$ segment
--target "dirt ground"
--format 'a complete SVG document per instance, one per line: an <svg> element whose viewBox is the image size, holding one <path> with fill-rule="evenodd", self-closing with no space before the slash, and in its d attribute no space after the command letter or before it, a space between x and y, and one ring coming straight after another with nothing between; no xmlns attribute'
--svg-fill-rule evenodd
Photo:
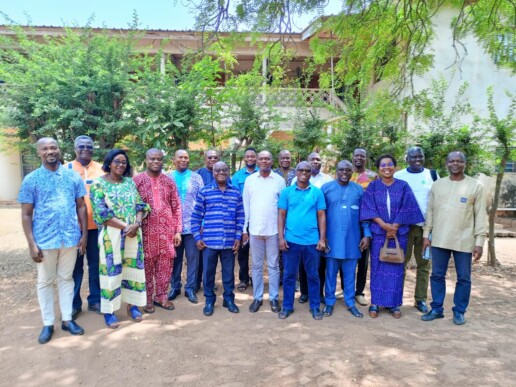
<svg viewBox="0 0 516 387"><path fill-rule="evenodd" d="M87 330L84 336L74 337L62 331L58 324L51 343L39 346L37 339L42 324L35 290L36 270L28 254L21 227L19 207L3 206L0 210L0 306L4 313L0 313L0 385L11 386L70 385L99 386L148 385L235 386L256 385L379 386L463 385L478 386L514 386L516 378L516 279L516 239L497 239L497 251L501 266L495 269L485 266L485 256L480 264L474 266L472 295L466 325L458 327L452 324L451 304L455 273L449 275L445 319L422 323L419 312L413 306L414 270L408 272L401 320L395 320L385 311L376 319L356 319L347 312L340 300L332 317L314 322L308 311L308 306L296 304L295 314L283 321L271 312L267 300L257 314L248 313L248 307L252 300L252 288L236 295L236 302L241 310L240 314L232 314L222 307L220 278L217 304L213 317L202 316L203 296L197 305L190 304L184 296L177 297L175 311L158 310L138 324L131 322L124 313L118 313L122 323L118 330L106 329L101 315L84 311L76 321ZM366 307L359 307L366 314Z"/></svg>

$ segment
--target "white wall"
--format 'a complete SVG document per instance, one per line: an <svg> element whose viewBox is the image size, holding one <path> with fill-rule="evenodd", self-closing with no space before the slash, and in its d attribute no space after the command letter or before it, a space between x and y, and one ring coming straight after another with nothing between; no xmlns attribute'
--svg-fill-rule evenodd
<svg viewBox="0 0 516 387"><path fill-rule="evenodd" d="M516 76L511 74L510 70L497 67L492 59L478 42L474 36L469 36L462 40L468 52L458 51L463 55L461 62L453 64L456 60L456 54L452 44L452 32L450 25L452 18L458 14L458 10L452 9L443 9L434 17L435 31L435 36L431 44L430 50L434 55L434 63L433 68L422 76L415 78L414 83L416 92L431 86L431 80L443 76L449 84L449 88L445 97L451 102L447 106L452 106L459 87L466 81L470 84L466 95L469 100L474 112L483 117L487 117L487 96L486 91L489 86L494 86L494 100L498 117L506 117L510 103L503 90L507 90L516 95ZM413 128L413 119L409 116L408 125L409 130Z"/></svg>
<svg viewBox="0 0 516 387"><path fill-rule="evenodd" d="M21 174L20 156L18 150L13 150L11 151L0 151L0 201L11 201L16 200L22 179Z"/></svg>

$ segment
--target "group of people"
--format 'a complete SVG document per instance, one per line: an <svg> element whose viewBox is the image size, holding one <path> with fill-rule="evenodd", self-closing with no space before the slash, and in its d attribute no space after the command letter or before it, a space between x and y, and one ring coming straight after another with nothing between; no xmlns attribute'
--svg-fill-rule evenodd
<svg viewBox="0 0 516 387"><path fill-rule="evenodd" d="M395 318L400 318L406 266L414 253L417 265L415 304L425 322L444 317L445 277L450 256L454 256L457 277L453 311L455 325L464 324L471 288L471 262L481 258L486 230L486 214L483 187L478 181L464 174L466 159L462 152L451 152L446 160L450 176L440 179L435 171L424 168L424 152L419 146L408 149L406 157L408 167L395 172L398 163L392 155L382 155L376 160L377 174L366 168L367 152L362 147L355 150L351 161L343 160L336 165L336 179L321 171L322 161L319 153L313 153L294 167L289 150L280 151L277 169L273 170L274 156L267 150L245 149L243 168L230 177L229 167L215 150L205 151L205 166L195 172L189 169L189 156L186 150L176 150L173 160L175 170L168 174L163 173L164 153L156 148L146 151L146 170L134 176L128 155L124 150L114 149L108 152L102 165L93 160L94 144L89 136L79 136L75 141L76 160L62 164L58 143L52 138L40 138L36 148L43 165L24 179L18 199L22 207L22 222L32 259L37 263L38 276L37 290L44 325L38 340L42 345L50 340L54 331L53 283L57 277L63 331L79 336L85 332L75 321L82 311L81 287L85 254L88 263L89 283L88 310L103 314L107 328L117 328L120 322L115 314L125 302L129 318L136 322L142 321L142 312L154 313L156 307L174 310L173 302L182 292L182 265L186 261L185 296L191 303L198 303L197 294L202 285L205 301L203 315L212 316L216 302L215 275L220 260L223 290L223 307L232 313L240 312L235 300L235 260L240 264L238 290L243 291L252 283L253 299L248 311L255 314L264 303L264 263L268 272L268 296L271 310L282 320L293 314L297 280L300 288L299 304L309 302L309 311L315 320L331 316L337 301L337 279L339 272L345 307L355 317L364 317L355 303L369 305L364 293L369 259L371 300L369 315L375 319L383 307ZM398 246L405 252L405 262L395 263L382 260L382 248ZM431 266L431 311L426 303ZM427 259L424 249L431 249L432 260ZM284 298L280 304L280 284Z"/></svg>

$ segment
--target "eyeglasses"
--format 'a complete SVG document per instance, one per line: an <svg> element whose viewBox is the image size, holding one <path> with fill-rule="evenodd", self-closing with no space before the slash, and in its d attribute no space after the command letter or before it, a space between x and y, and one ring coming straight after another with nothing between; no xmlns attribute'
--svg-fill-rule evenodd
<svg viewBox="0 0 516 387"><path fill-rule="evenodd" d="M305 173L306 174L311 173L311 169L297 169L297 172L301 173Z"/></svg>
<svg viewBox="0 0 516 387"><path fill-rule="evenodd" d="M116 165L127 165L127 161L113 160L113 163Z"/></svg>
<svg viewBox="0 0 516 387"><path fill-rule="evenodd" d="M78 145L76 148L76 149L81 150L93 150L94 147L91 145Z"/></svg>
<svg viewBox="0 0 516 387"><path fill-rule="evenodd" d="M389 167L393 167L394 165L394 163L393 162L389 162L387 163L381 163L380 166L382 168Z"/></svg>
<svg viewBox="0 0 516 387"><path fill-rule="evenodd" d="M230 171L229 170L228 168L224 168L216 169L214 167L213 171L216 173L219 173L226 174Z"/></svg>

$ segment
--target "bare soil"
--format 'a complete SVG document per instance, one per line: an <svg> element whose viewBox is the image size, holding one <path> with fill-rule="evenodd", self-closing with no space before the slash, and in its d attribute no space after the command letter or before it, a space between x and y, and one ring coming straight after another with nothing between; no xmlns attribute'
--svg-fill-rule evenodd
<svg viewBox="0 0 516 387"><path fill-rule="evenodd" d="M42 323L35 290L36 270L29 256L22 230L18 205L0 207L0 307L4 312L0 314L0 385L10 386L71 385L98 386L149 385L233 386L256 385L381 386L459 386L514 386L516 378L516 280L516 239L497 239L497 251L500 267L494 268L485 266L485 256L480 264L474 266L472 296L465 326L453 326L451 308L455 276L452 268L449 275L445 318L432 322L421 322L419 313L413 306L414 270L408 271L402 319L396 320L386 312L381 312L378 319L357 319L350 315L340 300L332 317L315 322L309 314L307 305L296 304L295 314L283 321L271 312L267 300L257 314L248 313L248 307L252 301L252 288L236 295L236 302L242 311L235 315L222 308L221 285L219 277L219 296L213 317L202 316L203 296L197 305L190 304L184 296L177 297L175 311L157 310L155 314L145 315L142 323L132 323L123 312L118 313L122 323L118 330L107 329L101 316L91 312L83 312L77 321L87 330L84 336L74 337L62 331L58 325L51 343L39 346L37 339ZM366 314L368 308L359 307ZM86 296L87 286L82 286Z"/></svg>

